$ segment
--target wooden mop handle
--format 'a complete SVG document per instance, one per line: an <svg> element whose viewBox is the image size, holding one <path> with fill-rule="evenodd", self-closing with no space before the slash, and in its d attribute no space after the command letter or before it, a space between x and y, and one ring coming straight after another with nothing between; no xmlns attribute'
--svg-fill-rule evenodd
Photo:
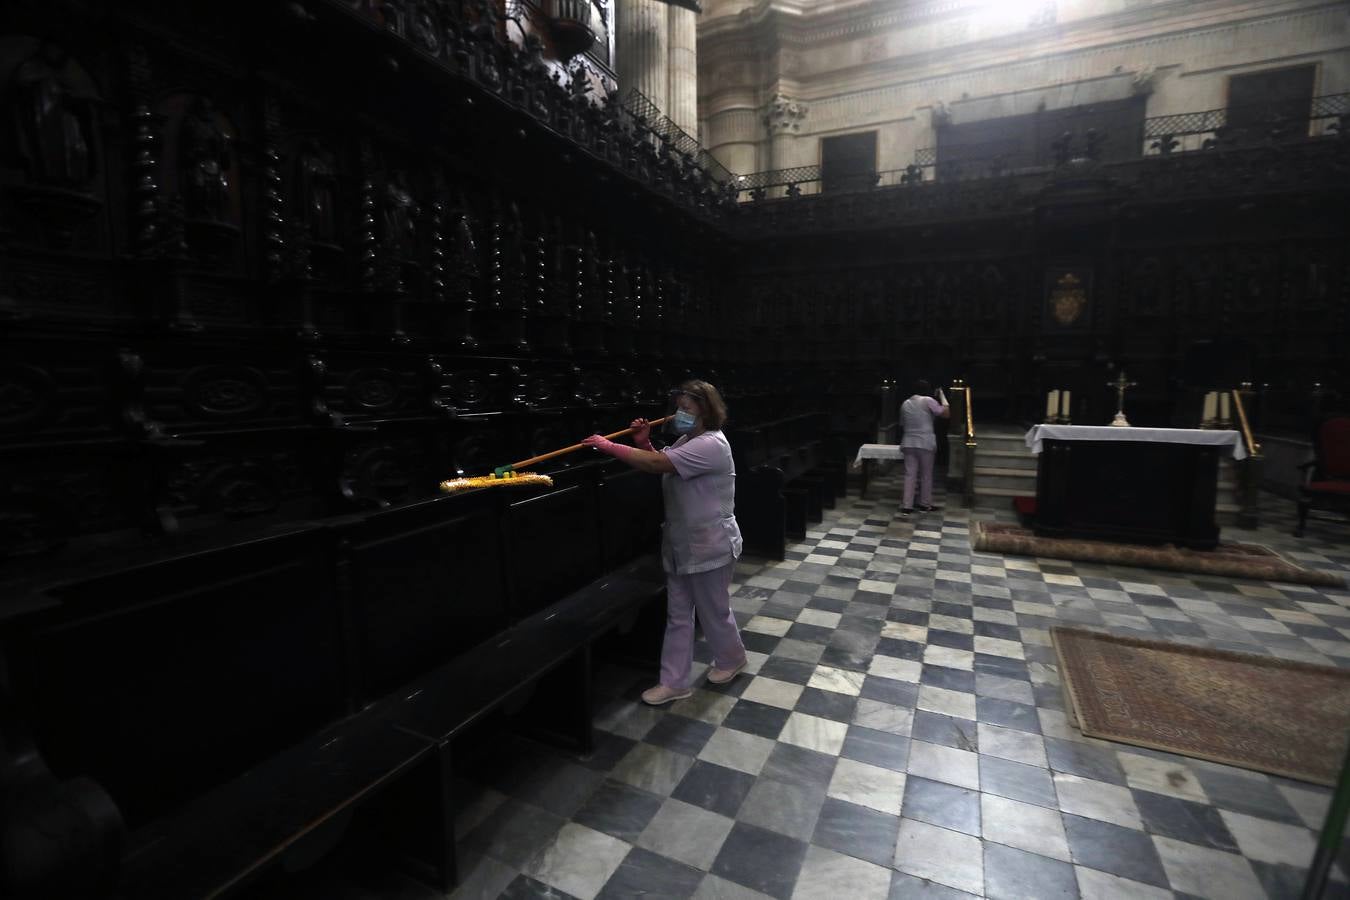
<svg viewBox="0 0 1350 900"><path fill-rule="evenodd" d="M577 443L566 447L514 463L509 466L512 471L537 464L572 452L587 446L583 443ZM631 427L604 436L605 438L611 440L629 435L635 430ZM659 419L649 421L649 427L659 426L665 422L671 417L663 417Z"/></svg>

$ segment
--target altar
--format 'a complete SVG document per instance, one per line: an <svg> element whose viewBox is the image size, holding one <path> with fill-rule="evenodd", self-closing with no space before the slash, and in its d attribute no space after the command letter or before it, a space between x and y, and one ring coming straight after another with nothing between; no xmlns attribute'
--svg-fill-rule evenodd
<svg viewBox="0 0 1350 900"><path fill-rule="evenodd" d="M1220 539L1215 516L1219 457L1226 453L1239 460L1248 454L1238 431L1043 424L1032 427L1025 439L1029 450L1039 455L1035 533L1047 537L1077 537L1135 543L1167 543L1198 549L1213 549Z"/></svg>
<svg viewBox="0 0 1350 900"><path fill-rule="evenodd" d="M903 452L898 444L871 443L861 445L853 462L852 467L862 472L860 497L866 500L869 481L871 477L872 465L873 460L890 461L898 461L903 460Z"/></svg>

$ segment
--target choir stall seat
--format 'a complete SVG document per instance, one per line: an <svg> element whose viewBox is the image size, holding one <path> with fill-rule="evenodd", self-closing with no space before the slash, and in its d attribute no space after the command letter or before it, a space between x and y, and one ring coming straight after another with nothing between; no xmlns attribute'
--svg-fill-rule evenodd
<svg viewBox="0 0 1350 900"><path fill-rule="evenodd" d="M606 634L659 620L643 612L660 605L665 587L654 544L660 521L659 480L602 463L558 473L556 489L490 489L339 520L54 586L30 613L3 623L0 642L13 677L12 699L56 777L89 776L106 791L127 827L106 842L126 845L102 895L143 900L231 895L277 878L297 859L320 858L350 832L381 834L408 856L407 865L443 891L455 884L453 750L457 737L489 715L498 715L535 736L585 751L591 741L591 647ZM642 639L659 646L659 632Z"/></svg>
<svg viewBox="0 0 1350 900"><path fill-rule="evenodd" d="M1315 508L1350 513L1350 415L1337 415L1325 418L1318 426L1313 435L1314 459L1299 466L1304 473L1304 482L1299 486L1298 521L1294 534L1300 537L1304 535L1309 512Z"/></svg>
<svg viewBox="0 0 1350 900"><path fill-rule="evenodd" d="M748 553L779 559L785 557L787 537L803 539L809 523L822 521L824 509L832 506L835 498L843 493L845 474L843 457L827 436L827 416L815 412L728 430L737 468L736 512Z"/></svg>

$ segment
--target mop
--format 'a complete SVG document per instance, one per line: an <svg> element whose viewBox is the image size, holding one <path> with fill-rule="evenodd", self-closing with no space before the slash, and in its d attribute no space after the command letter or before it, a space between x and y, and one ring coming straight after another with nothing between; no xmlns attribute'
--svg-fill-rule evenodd
<svg viewBox="0 0 1350 900"><path fill-rule="evenodd" d="M451 493L463 490L486 487L521 485L541 485L550 486L554 483L549 476L520 470L575 451L587 446L583 443L577 443L566 447L510 464L497 467L491 475L452 479L440 482L441 492ZM634 431L632 427L604 436L611 440L629 435ZM669 417L649 421L649 426L655 427L664 423Z"/></svg>

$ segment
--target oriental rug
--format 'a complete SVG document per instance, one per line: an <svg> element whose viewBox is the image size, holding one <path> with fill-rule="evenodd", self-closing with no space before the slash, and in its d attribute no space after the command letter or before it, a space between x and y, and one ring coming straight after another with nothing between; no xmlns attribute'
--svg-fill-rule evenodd
<svg viewBox="0 0 1350 900"><path fill-rule="evenodd" d="M1350 671L1269 657L1112 635L1058 626L1051 629L1069 712L1084 735L1151 748L1326 785L1335 784L1350 736Z"/></svg>
<svg viewBox="0 0 1350 900"><path fill-rule="evenodd" d="M1287 560L1269 548L1255 544L1224 542L1213 550L1195 550L1168 545L1158 546L1129 544L1095 540L1040 537L1029 529L1006 523L975 521L972 525L972 548L977 551L1091 562L1185 572L1189 573L1341 588L1346 585L1340 574L1305 568Z"/></svg>

